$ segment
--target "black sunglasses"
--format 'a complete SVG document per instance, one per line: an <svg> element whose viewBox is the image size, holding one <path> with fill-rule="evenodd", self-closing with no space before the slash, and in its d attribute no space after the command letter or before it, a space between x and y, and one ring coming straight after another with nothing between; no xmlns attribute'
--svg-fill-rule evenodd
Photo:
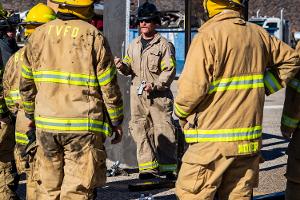
<svg viewBox="0 0 300 200"><path fill-rule="evenodd" d="M149 23L153 22L153 20L151 19L142 19L137 21L140 23L144 23L142 22Z"/></svg>

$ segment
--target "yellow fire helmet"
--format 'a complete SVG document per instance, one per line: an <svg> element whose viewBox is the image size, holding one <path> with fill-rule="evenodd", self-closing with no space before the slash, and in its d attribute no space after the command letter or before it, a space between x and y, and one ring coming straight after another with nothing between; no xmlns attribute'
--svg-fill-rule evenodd
<svg viewBox="0 0 300 200"><path fill-rule="evenodd" d="M52 2L57 4L69 6L76 7L87 7L91 6L94 2L94 0L49 0Z"/></svg>
<svg viewBox="0 0 300 200"><path fill-rule="evenodd" d="M209 18L211 18L216 15L220 13L225 10L240 10L244 7L242 1L243 0L204 0L203 2L203 6L208 15Z"/></svg>
<svg viewBox="0 0 300 200"><path fill-rule="evenodd" d="M40 3L30 9L27 15L25 21L20 25L25 25L25 36L27 36L31 34L34 30L35 28L52 20L56 19L56 15L53 9L42 3Z"/></svg>

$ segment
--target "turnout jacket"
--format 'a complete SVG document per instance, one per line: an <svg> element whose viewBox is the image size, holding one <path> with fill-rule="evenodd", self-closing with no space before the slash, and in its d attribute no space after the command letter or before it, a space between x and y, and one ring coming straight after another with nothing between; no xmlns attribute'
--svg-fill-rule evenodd
<svg viewBox="0 0 300 200"><path fill-rule="evenodd" d="M132 41L127 50L126 55L123 60L127 67L121 71L125 75L132 75L132 86L139 86L143 80L153 84L155 90L162 91L170 89L170 86L175 77L176 73L176 69L175 50L173 45L168 40L163 37L157 32L154 37L149 43L147 47L142 51L141 35Z"/></svg>
<svg viewBox="0 0 300 200"><path fill-rule="evenodd" d="M120 90L117 81L117 75L111 51L107 42L103 35L93 26L82 20L71 20L65 21L57 19L37 28L28 41L24 53L21 76L20 91L22 101L26 115L30 117L34 114L35 122L37 129L55 132L99 132L109 136L111 134L110 125L115 126L121 124L123 117L123 105Z"/></svg>
<svg viewBox="0 0 300 200"><path fill-rule="evenodd" d="M241 16L239 12L227 10L217 15L203 25L193 40L186 61L185 66L179 80L178 89L178 94L175 100L175 114L183 121L188 122L183 126L186 143L203 143L212 154L217 151L227 156L256 154L260 150L261 144L263 108L266 93L273 93L285 86L288 81L296 74L299 68L299 57L292 48L283 42L270 35L262 28L254 24L246 22Z"/></svg>

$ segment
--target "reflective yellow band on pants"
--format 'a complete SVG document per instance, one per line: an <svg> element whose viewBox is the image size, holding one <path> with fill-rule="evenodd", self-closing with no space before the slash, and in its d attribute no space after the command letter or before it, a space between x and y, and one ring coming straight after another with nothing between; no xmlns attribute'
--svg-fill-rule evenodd
<svg viewBox="0 0 300 200"><path fill-rule="evenodd" d="M260 138L262 135L262 127L260 126L254 126L256 127L246 128L222 129L212 130L206 130L196 129L184 130L185 138L186 142L188 143L209 142L221 142L242 141L247 141Z"/></svg>
<svg viewBox="0 0 300 200"><path fill-rule="evenodd" d="M110 125L104 122L97 120L86 118L57 118L39 117L35 117L35 119L36 127L41 129L48 130L69 131L90 131L102 133L108 136L111 136L111 129Z"/></svg>
<svg viewBox="0 0 300 200"><path fill-rule="evenodd" d="M116 75L117 71L116 72L116 67L114 66L111 66L107 67L106 71L98 76L98 81L100 86L104 86L108 84L113 80Z"/></svg>
<svg viewBox="0 0 300 200"><path fill-rule="evenodd" d="M25 133L17 132L15 134L15 139L16 143L23 145L27 145L29 142L27 135Z"/></svg>
<svg viewBox="0 0 300 200"><path fill-rule="evenodd" d="M123 106L120 106L120 107L108 109L108 112L111 120L115 120L121 117L123 117Z"/></svg>
<svg viewBox="0 0 300 200"><path fill-rule="evenodd" d="M177 164L159 164L160 173L161 172L175 172L177 169Z"/></svg>
<svg viewBox="0 0 300 200"><path fill-rule="evenodd" d="M141 163L139 165L139 171L150 170L155 169L159 167L159 165L157 161L149 161L151 162Z"/></svg>
<svg viewBox="0 0 300 200"><path fill-rule="evenodd" d="M98 82L97 81L96 76L89 75L83 74L79 74L66 72L56 71L35 71L37 72L33 72L34 80L36 82L40 82L59 83L71 85L96 87L98 86Z"/></svg>
<svg viewBox="0 0 300 200"><path fill-rule="evenodd" d="M300 92L300 81L297 79L293 79L289 81L288 86L292 88L298 92L299 94Z"/></svg>
<svg viewBox="0 0 300 200"><path fill-rule="evenodd" d="M264 83L266 87L267 87L271 94L272 94L280 90L281 88L282 90L282 87L280 83L276 78L271 72L267 71L266 73L265 71L264 79Z"/></svg>
<svg viewBox="0 0 300 200"><path fill-rule="evenodd" d="M32 72L32 70L27 66L23 64L22 67L21 73L22 77L29 79L33 79L34 78Z"/></svg>
<svg viewBox="0 0 300 200"><path fill-rule="evenodd" d="M24 101L22 102L23 106L23 109L27 112L33 112L35 107L35 103L33 102Z"/></svg>
<svg viewBox="0 0 300 200"><path fill-rule="evenodd" d="M178 104L176 103L174 103L174 111L177 116L181 118L185 118L190 114L182 110Z"/></svg>
<svg viewBox="0 0 300 200"><path fill-rule="evenodd" d="M231 90L241 90L259 88L264 88L263 75L248 75L246 76L239 76L227 78L223 78L219 80L212 82L210 86L209 93L210 94L214 93L215 92L219 92Z"/></svg>
<svg viewBox="0 0 300 200"><path fill-rule="evenodd" d="M281 123L286 126L292 128L297 128L300 121L300 120L293 118L290 117L284 114L283 114L281 119Z"/></svg>

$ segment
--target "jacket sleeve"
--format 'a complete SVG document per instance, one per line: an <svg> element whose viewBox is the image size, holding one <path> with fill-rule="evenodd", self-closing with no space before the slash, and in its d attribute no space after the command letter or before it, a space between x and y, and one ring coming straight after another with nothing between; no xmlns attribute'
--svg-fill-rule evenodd
<svg viewBox="0 0 300 200"><path fill-rule="evenodd" d="M108 43L104 37L99 35L96 41L98 45L97 58L98 58L97 65L97 74L98 80L103 97L106 108L113 126L121 125L124 116L123 111L123 104L122 97L119 86L117 80L117 70L113 60L113 57Z"/></svg>
<svg viewBox="0 0 300 200"><path fill-rule="evenodd" d="M157 90L162 91L170 88L170 86L175 77L176 73L176 64L175 53L175 49L172 43L168 42L166 46L163 46L161 66L161 74L160 74L158 79L153 83L154 85L154 89Z"/></svg>
<svg viewBox="0 0 300 200"><path fill-rule="evenodd" d="M300 72L298 72L296 76L289 82L286 90L286 94L281 122L281 130L285 132L293 133L296 129L296 128L300 128L300 104L299 106L300 98Z"/></svg>
<svg viewBox="0 0 300 200"><path fill-rule="evenodd" d="M175 113L180 119L184 119L191 115L194 109L209 92L210 84L212 81L212 76L214 60L214 46L209 36L204 33L199 33L194 39L189 50L184 68L182 73L179 79L178 86L178 94L175 99L174 108Z"/></svg>
<svg viewBox="0 0 300 200"><path fill-rule="evenodd" d="M126 52L126 54L122 61L124 65L123 69L119 71L122 73L122 74L126 76L133 75L133 72L131 66L133 60L132 58L131 51L132 53L131 48L132 48L130 44Z"/></svg>
<svg viewBox="0 0 300 200"><path fill-rule="evenodd" d="M270 54L268 62L268 69L265 73L264 80L266 90L266 94L268 95L272 94L286 86L289 80L295 76L298 71L300 67L299 57L297 53L290 47L286 44L275 37L271 35L270 40Z"/></svg>
<svg viewBox="0 0 300 200"><path fill-rule="evenodd" d="M16 114L16 113L18 110L18 108L16 102L20 98L19 94L18 85L17 88L13 88L14 83L15 79L20 78L19 76L16 76L17 71L15 67L19 58L19 53L17 52L9 59L6 65L3 76L3 84L4 96L6 104L11 113Z"/></svg>
<svg viewBox="0 0 300 200"><path fill-rule="evenodd" d="M25 111L26 117L32 119L34 118L35 100L37 92L37 89L34 80L32 67L34 63L31 41L34 40L34 35L32 35L29 40L24 50L22 66L21 67L21 75L19 88L24 111Z"/></svg>

